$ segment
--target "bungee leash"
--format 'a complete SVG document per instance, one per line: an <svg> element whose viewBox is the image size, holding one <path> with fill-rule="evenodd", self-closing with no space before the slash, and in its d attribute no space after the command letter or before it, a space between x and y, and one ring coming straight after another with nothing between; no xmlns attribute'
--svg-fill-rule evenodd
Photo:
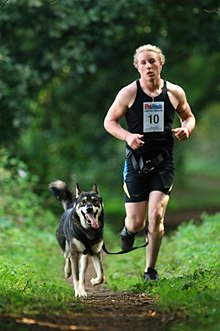
<svg viewBox="0 0 220 331"><path fill-rule="evenodd" d="M102 248L105 253L109 255L112 255L125 254L140 248L146 247L148 245L148 241L142 245L133 247L128 250L123 250L116 252L109 252L106 247L105 244L104 242Z"/></svg>

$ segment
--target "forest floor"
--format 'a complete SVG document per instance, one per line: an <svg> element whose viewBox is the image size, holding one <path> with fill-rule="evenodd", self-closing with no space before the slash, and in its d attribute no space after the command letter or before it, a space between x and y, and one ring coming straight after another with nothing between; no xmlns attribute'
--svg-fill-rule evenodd
<svg viewBox="0 0 220 331"><path fill-rule="evenodd" d="M32 330L33 331L55 331L62 330L93 331L145 331L151 330L156 331L165 330L171 325L179 320L184 320L185 316L177 312L173 313L166 313L161 311L151 297L144 293L140 294L136 294L125 292L112 292L103 285L93 287L89 284L89 280L94 272L90 262L87 273L86 286L88 297L84 299L78 299L83 307L79 309L77 304L73 304L65 314L61 316L58 315L56 319L49 318L47 314L37 319L22 317L13 319L11 318L5 318L0 324L0 330L3 331L9 330L24 331ZM199 216L201 212L188 211L187 213L169 215L169 222L168 231L173 230L184 220L194 219L199 221ZM4 323L4 330L1 327ZM211 209L208 213L212 213Z"/></svg>
<svg viewBox="0 0 220 331"><path fill-rule="evenodd" d="M147 330L161 331L166 329L166 327L178 319L184 318L184 316L178 316L178 314L171 314L161 312L151 298L144 293L140 294L136 294L125 292L113 292L109 290L103 285L93 287L89 284L90 268L88 268L86 287L88 296L78 301L83 305L80 310L77 304L73 303L69 310L64 315L59 316L55 319L50 318L47 314L38 319L23 317L12 319L12 317L3 319L0 325L4 326L4 330L0 327L1 331L11 330L22 331L56 331L61 330L92 331L149 331Z"/></svg>

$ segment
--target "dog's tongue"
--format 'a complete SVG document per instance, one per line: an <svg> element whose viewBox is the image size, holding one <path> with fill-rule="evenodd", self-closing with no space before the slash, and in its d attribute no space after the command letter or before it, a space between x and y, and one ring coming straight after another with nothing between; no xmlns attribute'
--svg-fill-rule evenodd
<svg viewBox="0 0 220 331"><path fill-rule="evenodd" d="M92 228L97 229L99 228L99 224L95 218L93 214L89 213L87 213L87 216L91 223Z"/></svg>

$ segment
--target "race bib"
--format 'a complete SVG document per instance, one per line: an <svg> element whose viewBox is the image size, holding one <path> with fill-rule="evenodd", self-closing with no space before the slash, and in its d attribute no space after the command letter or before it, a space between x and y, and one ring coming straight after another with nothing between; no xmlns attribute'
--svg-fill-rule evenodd
<svg viewBox="0 0 220 331"><path fill-rule="evenodd" d="M164 130L164 102L162 101L160 102L144 102L143 105L143 132L163 132Z"/></svg>

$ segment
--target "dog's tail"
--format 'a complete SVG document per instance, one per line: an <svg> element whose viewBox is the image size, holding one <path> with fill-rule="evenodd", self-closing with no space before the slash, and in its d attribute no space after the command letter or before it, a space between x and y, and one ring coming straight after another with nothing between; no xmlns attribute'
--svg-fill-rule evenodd
<svg viewBox="0 0 220 331"><path fill-rule="evenodd" d="M66 183L60 180L56 180L58 181L51 182L49 185L49 188L58 200L61 202L64 209L65 210L72 207L74 198L72 193L67 186Z"/></svg>

